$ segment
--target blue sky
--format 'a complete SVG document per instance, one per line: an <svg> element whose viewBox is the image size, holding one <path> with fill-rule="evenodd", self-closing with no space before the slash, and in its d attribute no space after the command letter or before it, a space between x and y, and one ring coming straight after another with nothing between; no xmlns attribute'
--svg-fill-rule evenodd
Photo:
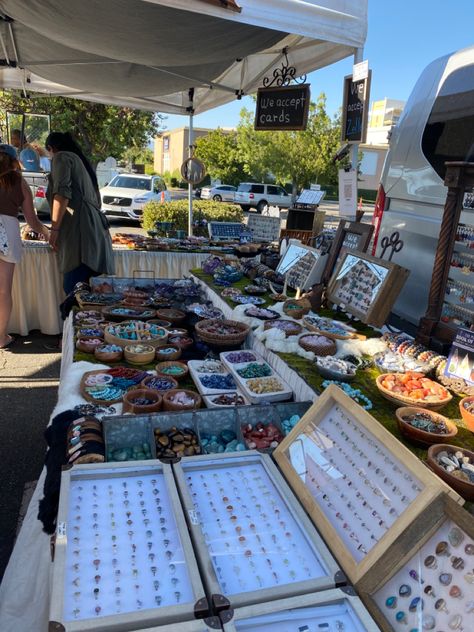
<svg viewBox="0 0 474 632"><path fill-rule="evenodd" d="M368 59L372 74L371 102L385 97L403 100L407 99L421 71L433 60L443 55L474 44L474 0L452 0L446 4L440 0L394 0L390 3L383 0L368 0L368 34L364 51L364 59ZM353 61L351 57L309 75L313 99L322 92L326 93L328 114L334 114L341 105L343 77L351 73ZM194 124L198 127L237 126L240 109L244 106L253 110L254 102L245 98L194 117ZM187 124L187 117L168 115L165 125L168 130Z"/></svg>

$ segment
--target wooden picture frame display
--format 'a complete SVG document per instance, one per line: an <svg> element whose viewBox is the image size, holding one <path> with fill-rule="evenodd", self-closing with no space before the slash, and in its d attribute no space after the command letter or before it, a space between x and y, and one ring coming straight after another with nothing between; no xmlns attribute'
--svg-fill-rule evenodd
<svg viewBox="0 0 474 632"><path fill-rule="evenodd" d="M323 282L327 283L331 277L342 253L342 249L355 250L365 253L370 243L375 227L371 224L367 224L345 220L340 220L328 257L327 265L323 274Z"/></svg>
<svg viewBox="0 0 474 632"><path fill-rule="evenodd" d="M330 385L274 451L273 456L289 483L326 541L331 543L331 549L350 581L356 583L363 577L420 513L426 510L439 494L448 493L459 505L464 502L459 495L427 468L402 444L367 412L335 385Z"/></svg>
<svg viewBox="0 0 474 632"><path fill-rule="evenodd" d="M350 313L364 323L380 328L385 322L409 274L408 270L394 263L380 259L358 251L350 251L346 249L328 284L326 295L328 302L339 306L346 312Z"/></svg>

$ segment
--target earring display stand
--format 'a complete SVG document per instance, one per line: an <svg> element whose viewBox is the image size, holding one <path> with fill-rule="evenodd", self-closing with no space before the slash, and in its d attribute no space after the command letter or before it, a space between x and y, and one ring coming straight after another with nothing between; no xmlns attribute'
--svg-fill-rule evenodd
<svg viewBox="0 0 474 632"><path fill-rule="evenodd" d="M80 465L63 472L57 528L49 629L81 632L86 630L119 632L131 629L132 622L137 630L158 623L164 624L194 619L197 611L207 611L207 602L189 537L170 466L143 461L127 465L106 464L100 466Z"/></svg>
<svg viewBox="0 0 474 632"><path fill-rule="evenodd" d="M345 580L330 553L268 456L254 452L185 458L173 467L195 549L201 568L205 569L208 592L215 597L221 595L226 597L234 607L332 588Z"/></svg>
<svg viewBox="0 0 474 632"><path fill-rule="evenodd" d="M395 541L420 512L424 511L440 493L449 493L459 504L463 502L461 498L423 465L417 458L340 389L333 385L328 387L291 432L274 451L274 457L290 484L327 542L331 542L332 550L351 581L356 583L369 571L375 562Z"/></svg>

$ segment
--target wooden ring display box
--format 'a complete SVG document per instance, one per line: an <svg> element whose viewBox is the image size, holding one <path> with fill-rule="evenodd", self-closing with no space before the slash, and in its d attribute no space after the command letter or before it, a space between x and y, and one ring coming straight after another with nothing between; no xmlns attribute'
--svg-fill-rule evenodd
<svg viewBox="0 0 474 632"><path fill-rule="evenodd" d="M172 624L181 630L181 622L194 620L197 615L203 617L209 613L208 603L186 525L171 467L159 462L137 461L124 464L78 465L62 472L48 628L50 632L69 632L142 630L154 625ZM155 520L144 523L143 515L151 518L156 511L157 498L160 504L161 525ZM132 574L130 557L133 549L139 574L138 579ZM127 522L126 510L130 513L131 527ZM164 571L170 563L174 564L175 569ZM117 599L121 605L121 612L117 613Z"/></svg>
<svg viewBox="0 0 474 632"><path fill-rule="evenodd" d="M356 584L372 572L374 566L398 540L419 515L428 514L432 505L440 495L446 494L461 506L464 502L460 496L433 473L410 451L367 412L336 386L330 385L303 417L297 425L275 450L273 455L288 481L326 541L331 543L331 549L350 581Z"/></svg>

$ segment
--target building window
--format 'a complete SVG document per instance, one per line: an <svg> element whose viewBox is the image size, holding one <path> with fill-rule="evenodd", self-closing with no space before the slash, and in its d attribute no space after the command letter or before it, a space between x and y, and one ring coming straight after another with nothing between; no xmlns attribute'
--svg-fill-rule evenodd
<svg viewBox="0 0 474 632"><path fill-rule="evenodd" d="M360 170L362 175L369 176L375 176L377 172L378 153L364 150L360 166Z"/></svg>
<svg viewBox="0 0 474 632"><path fill-rule="evenodd" d="M164 136L163 139L163 152L169 152L170 138L169 136Z"/></svg>

